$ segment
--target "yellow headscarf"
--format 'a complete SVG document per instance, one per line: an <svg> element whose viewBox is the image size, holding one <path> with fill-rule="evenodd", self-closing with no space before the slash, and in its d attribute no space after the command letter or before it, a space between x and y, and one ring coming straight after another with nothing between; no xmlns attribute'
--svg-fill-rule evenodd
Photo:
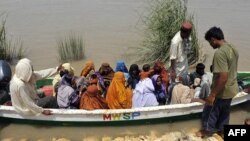
<svg viewBox="0 0 250 141"><path fill-rule="evenodd" d="M132 90L128 88L125 88L125 77L123 73L121 72L116 72L114 75L113 79L108 89L107 93L106 100L110 109L127 109L131 108L132 100Z"/></svg>

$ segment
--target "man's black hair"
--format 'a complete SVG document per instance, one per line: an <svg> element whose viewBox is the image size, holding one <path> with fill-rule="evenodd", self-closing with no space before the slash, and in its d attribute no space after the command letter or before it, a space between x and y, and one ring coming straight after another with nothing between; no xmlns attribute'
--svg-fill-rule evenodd
<svg viewBox="0 0 250 141"><path fill-rule="evenodd" d="M212 39L210 38L214 38L218 40L223 40L224 39L224 35L222 30L220 28L216 27L213 27L211 28L207 31L205 35L205 39L208 41Z"/></svg>
<svg viewBox="0 0 250 141"><path fill-rule="evenodd" d="M148 72L150 69L150 65L148 64L144 64L142 68L144 72Z"/></svg>
<svg viewBox="0 0 250 141"><path fill-rule="evenodd" d="M196 65L196 69L205 69L205 65L203 63L199 63Z"/></svg>

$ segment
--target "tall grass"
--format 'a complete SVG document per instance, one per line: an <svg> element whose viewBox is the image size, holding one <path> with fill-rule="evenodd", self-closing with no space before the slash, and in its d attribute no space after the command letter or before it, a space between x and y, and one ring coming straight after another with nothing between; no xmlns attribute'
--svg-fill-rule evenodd
<svg viewBox="0 0 250 141"><path fill-rule="evenodd" d="M143 21L145 25L145 36L143 41L142 46L137 48L137 62L142 63L148 63L153 64L156 60L160 60L166 64L169 64L170 58L170 48L171 40L174 36L180 29L180 25L181 25L183 21L187 20L192 22L193 26L192 35L191 33L192 41L192 51L188 56L189 64L192 64L198 61L199 57L199 45L193 16L188 16L187 13L186 0L153 0L150 6L149 13Z"/></svg>
<svg viewBox="0 0 250 141"><path fill-rule="evenodd" d="M17 42L13 43L12 40L7 39L6 27L5 26L5 21L3 21L0 26L0 58L1 60L5 60L11 63L12 62L15 60L17 60L23 58L24 54L24 50L21 42Z"/></svg>
<svg viewBox="0 0 250 141"><path fill-rule="evenodd" d="M83 59L85 56L84 51L85 53L85 45L81 36L77 36L77 35L71 33L68 37L66 37L63 39L59 39L57 43L57 48L59 55L59 60L62 62L73 61Z"/></svg>

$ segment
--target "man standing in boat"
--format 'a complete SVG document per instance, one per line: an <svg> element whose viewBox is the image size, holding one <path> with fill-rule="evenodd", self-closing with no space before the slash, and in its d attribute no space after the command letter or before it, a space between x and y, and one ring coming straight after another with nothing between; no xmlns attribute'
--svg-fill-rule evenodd
<svg viewBox="0 0 250 141"><path fill-rule="evenodd" d="M238 93L237 72L238 61L239 55L237 50L232 45L225 41L223 32L220 28L216 27L212 27L205 33L205 38L213 48L213 49L217 49L214 54L212 66L213 78L210 94L206 100L205 106L203 110L202 119L202 130L196 134L201 137L208 136L212 134L217 132L224 138L223 130L224 132L224 125L229 124L230 105L233 97Z"/></svg>
<svg viewBox="0 0 250 141"><path fill-rule="evenodd" d="M188 70L188 60L187 55L191 50L191 37L192 25L190 22L186 21L182 23L182 24L179 32L177 32L171 41L170 52L170 68L171 82L175 82L176 79L182 79L182 82L183 84L188 86L189 85Z"/></svg>

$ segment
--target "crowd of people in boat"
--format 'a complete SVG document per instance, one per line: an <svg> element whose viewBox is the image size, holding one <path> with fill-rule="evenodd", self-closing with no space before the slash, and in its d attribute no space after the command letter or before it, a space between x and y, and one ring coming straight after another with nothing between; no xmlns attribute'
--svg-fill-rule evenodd
<svg viewBox="0 0 250 141"><path fill-rule="evenodd" d="M54 90L53 97L57 100L48 100L56 104L48 104L50 105L58 105L58 108L73 109L84 109L88 110L99 109L128 109L133 108L154 106L172 104L184 104L194 102L204 102L210 92L210 88L212 75L205 72L205 65L201 63L197 64L196 70L189 75L189 85L184 85L180 77L179 77L178 81L172 82L169 77L169 73L161 61L156 61L152 66L149 64L144 64L141 70L137 64L131 64L128 70L124 61L118 61L114 70L108 63L103 63L97 71L93 61L87 61L79 76L76 75L73 67L68 63L63 64L62 68L53 80L53 86Z"/></svg>
<svg viewBox="0 0 250 141"><path fill-rule="evenodd" d="M212 76L212 73L205 73L205 65L201 63L197 64L195 71L190 73L188 85L183 85L181 76L177 81L173 81L170 79L170 75L163 62L157 61L153 64L144 64L141 69L138 64L132 64L128 69L124 61L121 60L116 63L115 69L112 68L109 63L103 63L99 69L96 69L93 61L87 61L80 74L79 75L75 74L75 70L70 63L63 63L57 71L49 69L41 71L28 70L26 65L28 64L32 66L30 60L25 58L20 60L16 67L16 73L12 79L13 82L19 82L14 78L18 77L25 81L25 78L30 83L32 78L34 78L33 82L41 78L53 75L52 86L45 86L36 90L35 95L31 96L34 98L37 105L44 108L84 109L86 110L101 109L126 109L144 107L173 104L184 104L194 102L199 102L203 103L209 94ZM15 99L20 99L25 100L26 105L31 101L28 96L14 97L18 95L12 95L12 103L16 104L18 103L18 107L23 107L19 102L15 102ZM30 78L26 78L28 73L30 71L35 74ZM32 90L29 88L24 88L25 94ZM20 86L12 85L12 90ZM29 109L33 109L31 105ZM39 111L39 108L35 109ZM16 91L11 93L16 93Z"/></svg>

